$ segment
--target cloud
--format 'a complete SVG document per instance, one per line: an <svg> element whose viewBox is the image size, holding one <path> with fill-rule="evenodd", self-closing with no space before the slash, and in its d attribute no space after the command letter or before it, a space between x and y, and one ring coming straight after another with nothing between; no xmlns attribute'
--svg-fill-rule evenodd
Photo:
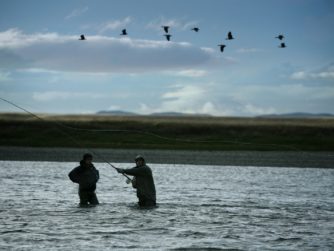
<svg viewBox="0 0 334 251"><path fill-rule="evenodd" d="M244 91L242 88L239 89L235 87L219 83L196 83L198 84L179 85L171 86L172 90L164 93L161 95L159 104L151 105L147 103L141 103L139 112L146 114L157 112L169 112L174 111L195 114L209 114L217 116L253 116L265 114L270 114L278 112L275 105L257 100L259 96L253 97L253 94L257 92L261 92L261 89L254 88L250 88ZM267 92L275 92L275 90L271 90Z"/></svg>
<svg viewBox="0 0 334 251"><path fill-rule="evenodd" d="M77 36L62 35L55 33L45 33L25 34L16 29L11 29L0 33L0 67L5 68L25 69L34 68L54 71L85 72L124 72L128 73L176 70L190 69L199 66L205 65L213 62L214 54L209 51L185 42L180 43L176 42L123 38L118 38L103 36L88 36L86 41L79 41ZM7 63L11 60L11 64Z"/></svg>
<svg viewBox="0 0 334 251"><path fill-rule="evenodd" d="M173 111L189 113L207 113L218 116L255 116L265 114L286 113L299 111L319 113L320 112L332 112L332 108L334 104L334 88L331 86L309 86L301 84L282 84L263 86L265 85L236 85L225 83L193 83L195 84L175 85L171 87L172 89L162 94L157 102L151 103L142 103L138 112L146 113L159 112L168 112Z"/></svg>
<svg viewBox="0 0 334 251"><path fill-rule="evenodd" d="M172 88L176 89L165 93L161 95L161 100L162 100L161 104L157 107L153 108L149 107L149 105L145 104L141 104L141 112L145 113L164 112L175 111L187 113L198 113L201 105L197 105L202 98L204 94L205 90L198 86L193 85L189 85L181 86L177 85Z"/></svg>
<svg viewBox="0 0 334 251"><path fill-rule="evenodd" d="M81 8L75 9L64 18L66 20L68 20L82 15L86 12L88 11L88 7L86 6L87 7L83 7Z"/></svg>
<svg viewBox="0 0 334 251"><path fill-rule="evenodd" d="M48 91L46 92L34 92L33 95L33 99L37 101L41 101L45 102L46 101L59 100L63 100L76 99L81 98L79 99L85 98L94 99L98 99L106 97L106 96L107 95L98 93L78 92L68 92L52 91Z"/></svg>
<svg viewBox="0 0 334 251"><path fill-rule="evenodd" d="M162 98L167 99L175 99L173 98L180 99L186 99L190 98L195 99L199 97L204 93L204 89L201 88L197 86L187 85L188 86L183 86L179 89L172 92L168 92L162 95Z"/></svg>
<svg viewBox="0 0 334 251"><path fill-rule="evenodd" d="M160 112L168 112L175 111L184 113L195 114L203 114L222 115L226 115L225 110L217 108L213 101L210 101L210 91L206 90L208 86L188 85L176 85L172 87L174 90L165 93L161 95L161 103L158 105L153 107L143 103L140 104L140 108L138 112L146 114Z"/></svg>
<svg viewBox="0 0 334 251"><path fill-rule="evenodd" d="M121 106L115 105L111 105L108 109L108 111L114 111L121 110Z"/></svg>
<svg viewBox="0 0 334 251"><path fill-rule="evenodd" d="M315 71L299 71L295 72L290 75L290 78L294 80L334 80L334 64L329 64L329 65L319 70Z"/></svg>
<svg viewBox="0 0 334 251"><path fill-rule="evenodd" d="M177 72L177 75L181 76L190 77L202 77L207 75L207 71L203 70L187 69L189 70L184 70Z"/></svg>
<svg viewBox="0 0 334 251"><path fill-rule="evenodd" d="M54 42L58 42L60 43L65 41L66 37L66 36L61 37L61 36L56 33L45 33L25 34L21 31L19 29L13 28L14 29L9 29L0 33L0 50L5 50L9 51L16 48L28 47L29 46L42 44ZM67 36L67 40L68 38L70 36Z"/></svg>
<svg viewBox="0 0 334 251"><path fill-rule="evenodd" d="M306 72L302 71L297 71L299 72L293 72L295 73L291 74L290 78L295 80L299 80L306 79L308 78L308 74Z"/></svg>
<svg viewBox="0 0 334 251"><path fill-rule="evenodd" d="M276 113L276 109L275 109L271 107L260 107L250 103L246 104L245 104L242 110L243 110L244 113L254 115L272 114Z"/></svg>
<svg viewBox="0 0 334 251"><path fill-rule="evenodd" d="M102 34L110 30L124 29L126 26L127 25L132 22L132 18L128 16L122 20L113 20L109 21L97 26L98 33L101 34Z"/></svg>
<svg viewBox="0 0 334 251"><path fill-rule="evenodd" d="M170 26L170 29L186 30L191 28L197 25L199 23L196 21L189 21L182 19L175 19L177 18L172 19L168 19L164 17L160 17L160 18L154 20L148 23L146 26L147 29L150 29L158 31L162 31L162 26Z"/></svg>

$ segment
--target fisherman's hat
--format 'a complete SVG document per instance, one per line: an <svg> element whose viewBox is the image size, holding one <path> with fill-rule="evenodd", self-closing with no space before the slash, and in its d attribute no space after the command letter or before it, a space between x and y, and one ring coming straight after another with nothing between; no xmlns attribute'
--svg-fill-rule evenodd
<svg viewBox="0 0 334 251"><path fill-rule="evenodd" d="M142 157L144 156L138 155L137 155L135 159L135 161L141 160L145 161L146 160Z"/></svg>

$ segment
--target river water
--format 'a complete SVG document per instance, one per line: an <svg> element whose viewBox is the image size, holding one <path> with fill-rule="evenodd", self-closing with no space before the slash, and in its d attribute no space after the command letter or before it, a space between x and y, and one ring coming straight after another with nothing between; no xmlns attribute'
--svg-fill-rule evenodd
<svg viewBox="0 0 334 251"><path fill-rule="evenodd" d="M125 179L107 164L97 164L101 177L96 191L101 204L95 207L78 207L77 185L68 180L67 174L78 163L0 161L0 250L166 250L334 250L334 169L289 168L173 165L151 165L154 175L157 191L158 207L154 209L139 209L136 205L135 191L125 183ZM131 167L132 164L118 164L119 167Z"/></svg>

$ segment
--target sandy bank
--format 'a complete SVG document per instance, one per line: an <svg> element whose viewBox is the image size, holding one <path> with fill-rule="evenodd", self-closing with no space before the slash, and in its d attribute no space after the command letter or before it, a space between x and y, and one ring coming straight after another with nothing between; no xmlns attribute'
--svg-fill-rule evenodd
<svg viewBox="0 0 334 251"><path fill-rule="evenodd" d="M191 151L169 150L125 149L93 149L99 154L109 161L116 163L127 163L132 162L135 155L140 154L146 157L148 163L179 164L214 165L251 166L286 167L303 167L326 168L334 168L334 152L280 152L276 151L272 152L256 151ZM85 151L84 149L72 148L43 148L21 147L0 147L0 160L33 161L72 161L77 162ZM95 162L102 162L104 161L96 157Z"/></svg>

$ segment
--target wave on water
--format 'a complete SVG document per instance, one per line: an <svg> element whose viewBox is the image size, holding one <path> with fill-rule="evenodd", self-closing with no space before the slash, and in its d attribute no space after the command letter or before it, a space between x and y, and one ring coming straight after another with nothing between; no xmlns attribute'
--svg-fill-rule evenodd
<svg viewBox="0 0 334 251"><path fill-rule="evenodd" d="M67 175L75 163L33 162L20 162L2 161L0 165L0 188L1 192L0 211L0 250L90 250L270 250L271 248L295 250L334 250L334 226L334 194L332 189L334 177L334 169L297 169L293 168L281 169L269 168L266 172L255 167L205 167L188 165L184 169L180 164L177 168L166 165L151 165L154 174L158 198L158 206L153 209L138 208L136 194L132 187L125 184L124 179L111 171L107 166L99 166L101 178L97 186L97 195L101 204L93 207L80 207L77 191L77 186L68 179Z"/></svg>

